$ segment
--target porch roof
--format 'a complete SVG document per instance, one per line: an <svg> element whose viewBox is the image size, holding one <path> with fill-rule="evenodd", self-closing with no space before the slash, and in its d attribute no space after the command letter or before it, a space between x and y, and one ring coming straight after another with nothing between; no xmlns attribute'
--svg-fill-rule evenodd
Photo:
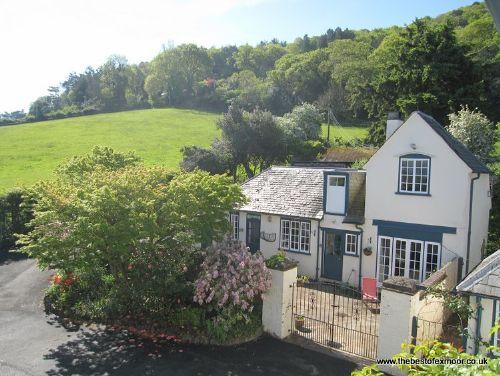
<svg viewBox="0 0 500 376"><path fill-rule="evenodd" d="M457 287L457 290L466 293L482 295L498 298L500 297L500 250L497 250L496 252L486 258L469 273Z"/></svg>

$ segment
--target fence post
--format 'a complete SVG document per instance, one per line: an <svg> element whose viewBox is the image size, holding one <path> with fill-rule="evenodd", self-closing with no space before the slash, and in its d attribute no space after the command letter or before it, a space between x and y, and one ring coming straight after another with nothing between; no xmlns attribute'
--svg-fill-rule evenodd
<svg viewBox="0 0 500 376"><path fill-rule="evenodd" d="M384 281L381 293L380 314L378 347L377 359L390 359L396 354L401 352L401 344L407 342L411 339L413 326L414 322L413 318L412 299L417 291L416 281L401 277L393 277ZM387 365L380 365L380 370L391 375L402 375L398 368Z"/></svg>
<svg viewBox="0 0 500 376"><path fill-rule="evenodd" d="M297 281L297 267L295 263L288 270L278 270L270 269L272 274L272 284L270 289L263 295L263 301L262 322L264 331L278 338L283 339L291 334L293 284Z"/></svg>

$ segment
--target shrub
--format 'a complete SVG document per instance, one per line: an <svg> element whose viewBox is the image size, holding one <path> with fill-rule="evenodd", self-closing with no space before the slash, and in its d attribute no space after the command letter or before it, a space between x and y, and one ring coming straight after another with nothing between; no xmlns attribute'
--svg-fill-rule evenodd
<svg viewBox="0 0 500 376"><path fill-rule="evenodd" d="M205 172L172 172L161 167L152 168L136 165L136 159L126 154L115 153L109 148L95 149L93 154L71 160L68 165L60 169L56 179L40 183L32 189L37 198L30 233L21 238L22 250L38 260L40 267L57 269L62 276L74 275L72 285L55 284L49 294L60 308L75 315L101 319L129 315L164 320L183 306L192 304L193 284L199 270L200 252L196 244L206 244L222 238L230 228L226 213L245 200L240 188L225 176L212 176Z"/></svg>
<svg viewBox="0 0 500 376"><path fill-rule="evenodd" d="M195 284L195 290L194 301L201 305L210 305L217 310L226 307L235 307L244 312L251 312L254 308L254 303L260 299L262 294L270 288L270 274L265 265L263 256L259 254L253 255L241 245L232 245L228 243L223 243L219 246L207 251L205 259L201 267L201 272Z"/></svg>
<svg viewBox="0 0 500 376"><path fill-rule="evenodd" d="M32 217L32 202L31 198L27 196L27 191L21 188L17 188L10 191L0 197L0 251L9 249L15 246L16 234L25 234L28 230L28 223Z"/></svg>

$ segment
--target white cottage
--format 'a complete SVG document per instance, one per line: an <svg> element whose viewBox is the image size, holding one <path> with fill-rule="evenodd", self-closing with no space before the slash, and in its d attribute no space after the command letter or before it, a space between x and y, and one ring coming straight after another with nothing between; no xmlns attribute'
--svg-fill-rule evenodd
<svg viewBox="0 0 500 376"><path fill-rule="evenodd" d="M463 276L481 261L487 240L489 211L491 207L489 169L431 117L421 112L414 112L404 123L393 115L388 119L386 143L368 160L363 170L321 167L272 167L242 185L249 202L232 214L233 238L243 241L253 250L260 249L267 258L282 248L299 263L299 273L315 277L341 281L358 286L362 277L376 277L380 283L390 276L403 276L420 281L452 259L459 257L464 259Z"/></svg>

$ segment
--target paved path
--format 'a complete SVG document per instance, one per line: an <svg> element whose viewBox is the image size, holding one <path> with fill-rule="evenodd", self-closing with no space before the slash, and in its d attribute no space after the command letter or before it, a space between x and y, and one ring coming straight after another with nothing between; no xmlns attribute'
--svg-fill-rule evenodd
<svg viewBox="0 0 500 376"><path fill-rule="evenodd" d="M49 272L39 272L34 261L15 256L0 256L0 376L35 375L213 375L227 376L260 375L348 375L357 365L346 360L322 354L270 338L263 338L253 343L230 347L212 347L172 345L158 346L152 343L138 341L123 334L118 334L96 329L82 328L71 331L61 326L54 316L44 314L42 302L44 289L47 285Z"/></svg>

